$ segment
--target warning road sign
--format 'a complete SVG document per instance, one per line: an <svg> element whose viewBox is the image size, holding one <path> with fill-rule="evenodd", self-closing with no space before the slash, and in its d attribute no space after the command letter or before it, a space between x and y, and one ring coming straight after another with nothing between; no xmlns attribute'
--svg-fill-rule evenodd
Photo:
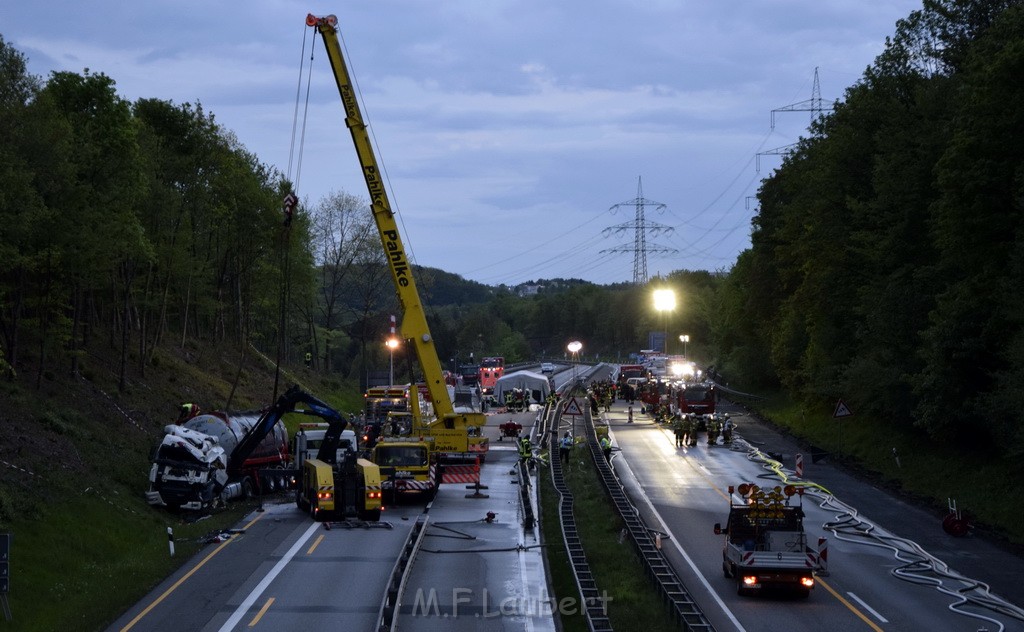
<svg viewBox="0 0 1024 632"><path fill-rule="evenodd" d="M846 417L854 415L853 414L849 407L841 400L839 400L833 415L834 418L839 418Z"/></svg>
<svg viewBox="0 0 1024 632"><path fill-rule="evenodd" d="M563 412L564 414L576 416L578 415L582 416L583 414L582 410L576 398L571 398L567 404Z"/></svg>

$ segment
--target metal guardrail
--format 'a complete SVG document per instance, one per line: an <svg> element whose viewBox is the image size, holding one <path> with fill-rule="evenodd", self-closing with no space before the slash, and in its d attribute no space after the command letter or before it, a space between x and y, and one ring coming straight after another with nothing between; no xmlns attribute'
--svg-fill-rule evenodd
<svg viewBox="0 0 1024 632"><path fill-rule="evenodd" d="M761 396L732 389L716 381L713 381L716 389L734 397L745 398L757 401L765 400L765 398Z"/></svg>
<svg viewBox="0 0 1024 632"><path fill-rule="evenodd" d="M604 457L590 411L586 409L585 416L589 421L584 427L592 457L605 488L623 521L636 548L644 562L647 572L659 589L664 601L675 617L688 631L713 632L714 628L694 600L660 549L650 530L643 522L635 508L630 502L610 463Z"/></svg>
<svg viewBox="0 0 1024 632"><path fill-rule="evenodd" d="M394 630L399 610L398 606L403 592L410 567L421 545L426 528L428 519L426 514L421 514L414 525L391 572L378 614L377 625L374 629L379 632L386 632Z"/></svg>
<svg viewBox="0 0 1024 632"><path fill-rule="evenodd" d="M589 566L579 535L573 511L573 497L565 482L561 465L561 459L556 456L548 460L553 483L560 496L559 511L563 539L580 595L589 628L592 632L605 631L611 632L613 629L604 604ZM561 403L554 417L556 430L561 408Z"/></svg>

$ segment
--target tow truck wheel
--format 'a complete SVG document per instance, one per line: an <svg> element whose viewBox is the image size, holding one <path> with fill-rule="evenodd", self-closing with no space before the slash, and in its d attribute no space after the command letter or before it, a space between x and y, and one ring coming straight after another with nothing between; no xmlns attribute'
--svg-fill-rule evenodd
<svg viewBox="0 0 1024 632"><path fill-rule="evenodd" d="M246 500L252 499L255 495L253 482L251 478L247 477L242 481L242 498Z"/></svg>

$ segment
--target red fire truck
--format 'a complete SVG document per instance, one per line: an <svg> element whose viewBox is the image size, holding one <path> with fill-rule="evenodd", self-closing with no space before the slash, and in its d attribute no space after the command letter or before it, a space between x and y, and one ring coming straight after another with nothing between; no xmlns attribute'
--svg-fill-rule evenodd
<svg viewBox="0 0 1024 632"><path fill-rule="evenodd" d="M483 395L492 395L496 383L504 374L504 357L486 357L481 360L479 372L479 384Z"/></svg>
<svg viewBox="0 0 1024 632"><path fill-rule="evenodd" d="M685 383L677 383L674 387L674 395L679 413L694 413L698 415L711 414L715 412L718 396L713 382Z"/></svg>

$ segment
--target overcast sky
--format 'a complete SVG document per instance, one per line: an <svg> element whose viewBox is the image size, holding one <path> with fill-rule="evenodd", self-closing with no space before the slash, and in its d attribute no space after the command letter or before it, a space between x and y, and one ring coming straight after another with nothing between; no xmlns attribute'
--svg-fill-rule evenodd
<svg viewBox="0 0 1024 632"><path fill-rule="evenodd" d="M557 277L580 278L603 284L634 280L635 202L641 177L643 199L665 206L644 206L647 247L675 253L647 253L648 278L683 269L727 270L748 245L758 183L781 163L778 156L756 154L793 144L807 129L810 112L779 113L771 129L772 110L811 99L815 67L826 103L839 98L883 49L898 20L920 7L920 0L474 0L341 2L144 0L129 2L91 0L3 1L0 35L29 58L29 70L45 79L54 70L103 72L114 80L121 97L200 103L252 153L298 182L298 194L311 205L333 190L367 196L322 43L316 40L305 144L291 149L301 62L308 64L313 33L305 27L305 15L334 13L383 168L387 171L392 205L400 212L406 246L416 262L491 285Z"/></svg>

